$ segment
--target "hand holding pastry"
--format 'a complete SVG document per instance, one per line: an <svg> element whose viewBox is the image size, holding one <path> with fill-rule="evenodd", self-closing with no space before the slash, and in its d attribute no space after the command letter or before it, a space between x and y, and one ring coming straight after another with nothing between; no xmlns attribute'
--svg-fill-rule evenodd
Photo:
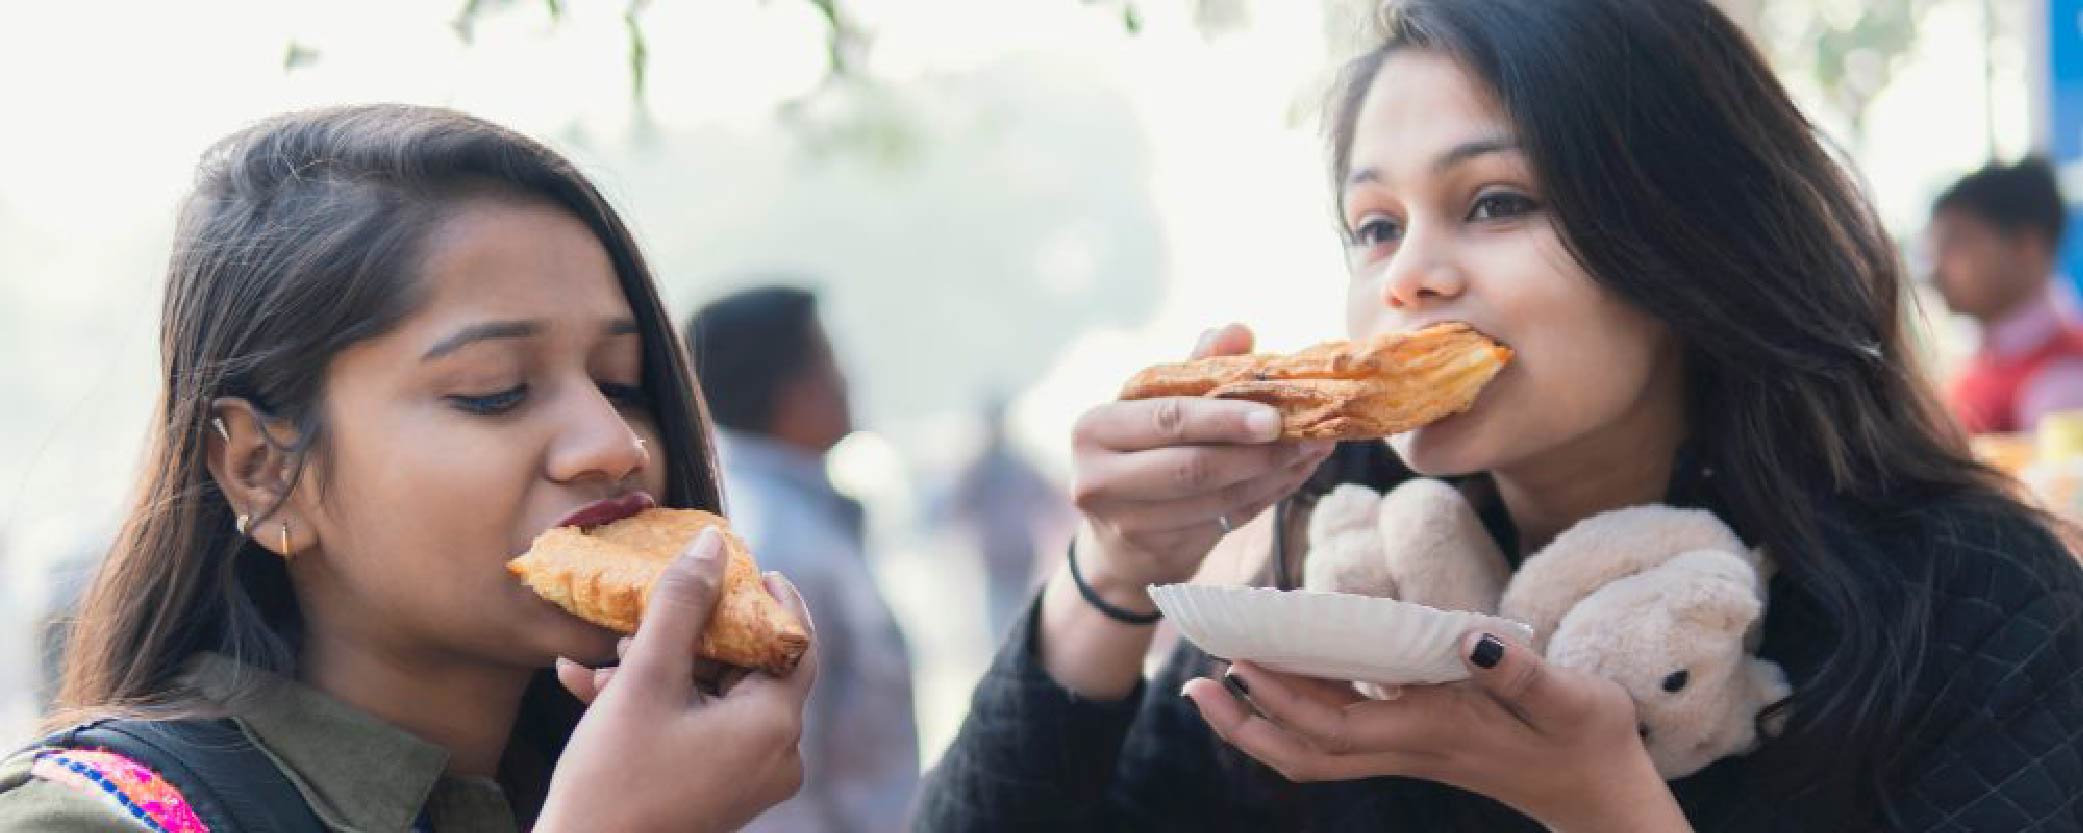
<svg viewBox="0 0 2083 833"><path fill-rule="evenodd" d="M804 774L798 749L804 709L816 672L814 629L795 589L776 575L755 589L801 625L804 641L800 664L784 676L756 673L742 676L713 698L696 687L696 656L686 647L699 641L723 600L731 562L721 530L702 531L689 549L662 568L647 588L643 618L611 685L594 688L585 669L560 661L560 679L591 704L558 762L536 831L737 830L763 810L795 794Z"/></svg>

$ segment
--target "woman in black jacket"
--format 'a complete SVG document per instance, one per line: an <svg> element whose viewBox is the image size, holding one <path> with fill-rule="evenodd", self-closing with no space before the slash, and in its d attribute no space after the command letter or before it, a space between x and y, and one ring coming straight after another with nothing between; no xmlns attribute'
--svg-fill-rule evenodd
<svg viewBox="0 0 2083 833"><path fill-rule="evenodd" d="M2049 525L1971 458L1931 400L1906 343L1901 266L1873 211L1739 31L1704 0L1403 0L1384 7L1378 45L1351 63L1331 106L1331 171L1351 267L1346 322L1354 338L1463 320L1511 345L1518 355L1469 413L1381 444L1333 448L1277 442L1269 410L1250 403L1175 399L1103 404L1083 417L1075 434L1076 497L1084 516L1070 569L1052 581L980 686L967 724L924 790L919 830L2083 830L2083 577ZM1220 684L1226 665L1183 646L1155 681L1142 681L1150 584L1219 577L1288 585L1300 572L1299 536L1312 498L1340 481L1388 487L1414 473L1455 479L1515 559L1598 511L1657 501L1709 508L1777 562L1760 653L1785 668L1795 693L1763 715L1768 737L1757 750L1667 784L1650 768L1627 694L1611 682L1545 664L1521 644L1474 632L1464 644L1474 679L1385 702L1358 702L1339 687L1240 666ZM1251 334L1233 326L1205 336L1198 354L1245 352Z"/></svg>

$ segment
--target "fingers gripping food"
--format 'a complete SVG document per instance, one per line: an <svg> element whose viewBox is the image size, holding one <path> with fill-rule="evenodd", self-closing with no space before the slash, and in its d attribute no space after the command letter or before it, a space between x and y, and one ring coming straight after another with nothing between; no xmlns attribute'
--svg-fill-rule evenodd
<svg viewBox="0 0 2083 833"><path fill-rule="evenodd" d="M1251 400L1274 406L1283 414L1282 440L1356 440L1378 438L1411 430L1470 408L1480 391L1512 357L1512 351L1463 323L1447 323L1411 332L1388 334L1360 342L1327 342L1290 355L1220 356L1150 367L1129 380L1120 397L1125 400L1186 396Z"/></svg>
<svg viewBox="0 0 2083 833"><path fill-rule="evenodd" d="M729 563L721 597L699 644L698 655L732 665L786 675L809 647L806 628L766 590L757 566L743 543L719 516L699 510L654 508L586 531L576 527L556 527L539 535L528 552L510 561L507 568L534 592L586 621L624 633L633 633L643 615L651 589L668 564L705 528L716 527L721 532Z"/></svg>

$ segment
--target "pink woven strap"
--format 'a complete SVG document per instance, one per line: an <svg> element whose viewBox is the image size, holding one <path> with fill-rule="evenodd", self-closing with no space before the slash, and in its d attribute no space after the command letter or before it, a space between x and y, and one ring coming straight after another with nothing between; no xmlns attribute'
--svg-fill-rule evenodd
<svg viewBox="0 0 2083 833"><path fill-rule="evenodd" d="M154 833L208 833L208 828L202 823L176 788L154 771L124 756L104 750L55 749L37 751L31 770L33 776L92 794Z"/></svg>

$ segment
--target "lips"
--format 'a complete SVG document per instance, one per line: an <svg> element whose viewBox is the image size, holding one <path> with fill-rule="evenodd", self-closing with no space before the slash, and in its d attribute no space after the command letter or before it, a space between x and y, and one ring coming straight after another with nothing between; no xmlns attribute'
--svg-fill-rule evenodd
<svg viewBox="0 0 2083 833"><path fill-rule="evenodd" d="M657 505L656 499L644 491L632 491L619 496L601 500L576 509L553 526L559 527L574 526L584 528L590 528L614 522L634 515Z"/></svg>

